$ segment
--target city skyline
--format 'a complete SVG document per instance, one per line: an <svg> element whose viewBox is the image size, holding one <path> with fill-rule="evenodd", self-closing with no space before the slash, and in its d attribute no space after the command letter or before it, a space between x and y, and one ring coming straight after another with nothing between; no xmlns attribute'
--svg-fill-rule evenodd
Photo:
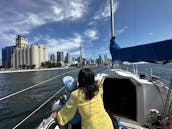
<svg viewBox="0 0 172 129"><path fill-rule="evenodd" d="M75 58L70 56L70 53L68 52L65 53L65 55L63 51L58 51L55 53L50 54L49 59L50 62L55 63L61 62L64 63L70 62L69 64L72 62L78 60L76 61L80 62L80 56L75 57ZM100 54L95 57L93 58L95 59L91 58L83 58L83 60L87 61L91 60L95 61L98 60L102 60L103 63L106 63L110 61L110 60L106 54ZM68 59L67 60L69 61L66 62L66 59L67 58L70 58Z"/></svg>
<svg viewBox="0 0 172 129"><path fill-rule="evenodd" d="M85 58L82 59L81 56L82 56L81 47L80 50L81 53L80 53L79 57L74 58L73 56L74 62L71 61L71 57L69 52L64 53L63 51L57 51L57 57L56 54L52 53L48 56L47 49L40 44L32 44L30 47L29 43L28 45L29 41L26 36L17 35L16 38L16 44L11 46L6 46L3 48L2 49L2 66L4 66L6 68L12 68L29 67L33 65L37 68L41 67L41 63L45 63L45 62L49 61L52 63L57 63L57 64L61 63L61 65L66 64L70 64L76 62L74 61L79 61L77 62L84 65L89 64L93 64L92 61L96 61L97 64L107 64L108 58L106 54L102 55L104 56L104 60L101 56L102 56L100 53L98 58L94 57L94 59L90 58L89 59ZM47 53L47 57L46 58L45 53ZM46 49L46 50L44 54L44 49Z"/></svg>
<svg viewBox="0 0 172 129"><path fill-rule="evenodd" d="M38 1L29 0L24 2L20 0L14 0L9 3L9 2L5 0L1 0L0 5L1 9L0 18L1 16L0 25L0 61L2 56L1 53L2 48L6 46L12 46L12 44L15 44L15 39L16 35L20 34L26 36L31 43L43 43L47 47L49 51L49 55L58 51L70 52L72 57L78 57L80 53L79 52L80 42L83 46L83 57L87 58L91 58L98 57L99 54L105 54L110 57L109 51L110 29L110 25L109 0L100 1L98 0L74 0L66 1L68 0L58 1L56 0L52 1L48 1L44 0ZM168 0L152 0L138 1L134 0L126 1L115 0L115 24L116 42L122 47L134 46L136 45L145 44L168 39L171 39L172 35L171 31L172 25L172 19L171 15L172 9L172 2Z"/></svg>

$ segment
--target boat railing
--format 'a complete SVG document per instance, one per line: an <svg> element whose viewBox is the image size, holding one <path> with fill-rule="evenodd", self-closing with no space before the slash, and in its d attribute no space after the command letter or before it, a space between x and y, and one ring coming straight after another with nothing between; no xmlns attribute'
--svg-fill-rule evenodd
<svg viewBox="0 0 172 129"><path fill-rule="evenodd" d="M40 85L46 83L55 79L62 76L66 75L66 74L78 71L78 68L77 70L69 71L59 75L53 77L46 80L40 82L36 84L29 86L26 88L13 93L8 95L1 98L0 97L0 101L2 101L9 98L19 94L27 91L37 87L39 86L40 88Z"/></svg>
<svg viewBox="0 0 172 129"><path fill-rule="evenodd" d="M170 80L167 80L161 77L160 74L158 76L158 72L155 73L154 71L156 71L160 70L155 67L151 67L146 69L141 69L139 64L131 64L127 65L121 64L123 65L120 65L119 69L125 70L132 73L136 75L144 75L153 79L156 79L163 83L164 85L168 87L170 84ZM145 65L147 65L146 63Z"/></svg>
<svg viewBox="0 0 172 129"><path fill-rule="evenodd" d="M157 74L160 70L159 66L156 70L156 67L152 68L152 67L149 68L148 66L149 71L147 73L140 70L138 69L139 65L135 64L136 65L130 65L130 69L128 65L122 65L121 64L120 69L124 70L128 70L127 71L132 73L135 74L135 75L140 77L141 74L146 78L153 83L158 86L163 86L163 88L161 89L158 87L160 94L161 95L162 95L161 90L163 90L163 93L166 93L166 97L164 103L163 101L164 105L164 109L162 113L162 118L164 118L164 119L170 116L168 115L171 114L172 106L172 100L171 96L172 92L172 77L171 80L167 80L163 78L159 75L156 75L152 72L157 70L158 72L156 72ZM170 73L169 75L169 79L171 77Z"/></svg>
<svg viewBox="0 0 172 129"><path fill-rule="evenodd" d="M45 86L47 85L40 85L46 83L55 79L62 76L66 76L65 75L70 73L79 71L79 69L75 70L65 71L65 72L61 74L50 78L46 80L40 82L36 84L29 86L26 88L10 94L6 96L0 98L0 102L4 100L8 99L12 97L27 91L37 87ZM55 93L49 98L45 101L37 108L26 117L12 128L13 129L15 129L22 125L23 123L36 113L44 106L56 96L64 90L64 85L62 88Z"/></svg>
<svg viewBox="0 0 172 129"><path fill-rule="evenodd" d="M21 125L32 116L36 113L44 106L49 102L63 90L64 90L65 87L64 86L54 94L49 98L42 104L32 112L26 117L12 128L12 129L16 129L17 128Z"/></svg>
<svg viewBox="0 0 172 129"><path fill-rule="evenodd" d="M165 104L165 106L163 114L163 118L165 118L165 117L169 115L167 114L170 114L171 109L172 105L171 101L172 103L172 100L170 99L172 87L172 77L171 79L168 92Z"/></svg>

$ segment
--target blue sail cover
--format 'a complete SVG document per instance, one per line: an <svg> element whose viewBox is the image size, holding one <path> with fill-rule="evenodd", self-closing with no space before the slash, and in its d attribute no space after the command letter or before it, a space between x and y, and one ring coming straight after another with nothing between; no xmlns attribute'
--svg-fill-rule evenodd
<svg viewBox="0 0 172 129"><path fill-rule="evenodd" d="M120 48L115 42L115 38L114 36L111 40L110 45L110 52L112 56L112 61L120 61L137 62L142 61L156 63L166 63L172 60L172 38L171 40L167 40L153 43L149 44L141 45L132 47L124 48Z"/></svg>

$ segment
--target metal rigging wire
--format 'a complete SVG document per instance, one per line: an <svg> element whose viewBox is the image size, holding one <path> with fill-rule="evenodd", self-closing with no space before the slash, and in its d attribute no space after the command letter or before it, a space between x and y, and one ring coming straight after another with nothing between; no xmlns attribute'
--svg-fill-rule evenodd
<svg viewBox="0 0 172 129"><path fill-rule="evenodd" d="M64 73L53 77L44 81L38 83L34 85L30 86L26 88L16 92L8 95L4 97L0 98L0 101L4 100L11 97L19 94L29 90L38 86L45 83L55 79L56 78L57 78L66 74L69 73L78 71L80 69L76 69L78 70L75 70L67 72Z"/></svg>

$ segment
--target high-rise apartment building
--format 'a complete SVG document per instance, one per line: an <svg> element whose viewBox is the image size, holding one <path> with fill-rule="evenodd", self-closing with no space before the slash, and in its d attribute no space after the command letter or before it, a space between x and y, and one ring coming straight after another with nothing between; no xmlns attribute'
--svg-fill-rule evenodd
<svg viewBox="0 0 172 129"><path fill-rule="evenodd" d="M97 58L97 63L98 65L102 65L103 64L103 60L100 54L98 60Z"/></svg>
<svg viewBox="0 0 172 129"><path fill-rule="evenodd" d="M71 60L70 53L66 53L65 59L65 63L70 64L71 62Z"/></svg>
<svg viewBox="0 0 172 129"><path fill-rule="evenodd" d="M51 63L55 63L55 56L56 55L52 54L50 56L50 61Z"/></svg>
<svg viewBox="0 0 172 129"><path fill-rule="evenodd" d="M57 63L62 63L63 65L64 61L64 57L63 52L57 52Z"/></svg>
<svg viewBox="0 0 172 129"><path fill-rule="evenodd" d="M104 59L103 63L106 64L108 63L108 59L107 55L104 55Z"/></svg>

